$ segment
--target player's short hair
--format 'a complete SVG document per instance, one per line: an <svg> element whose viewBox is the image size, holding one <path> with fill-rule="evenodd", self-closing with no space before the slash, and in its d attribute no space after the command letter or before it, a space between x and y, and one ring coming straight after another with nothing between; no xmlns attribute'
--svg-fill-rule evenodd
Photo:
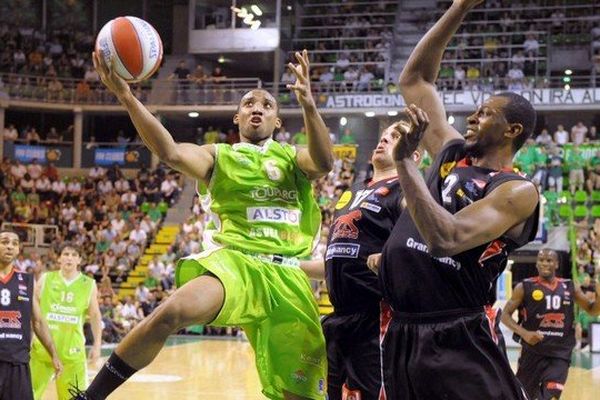
<svg viewBox="0 0 600 400"><path fill-rule="evenodd" d="M503 92L496 95L497 96L507 98L508 102L503 109L504 115L508 123L520 123L523 127L522 133L513 140L513 151L515 154L532 134L536 124L536 112L531 103L521 95L511 92Z"/></svg>
<svg viewBox="0 0 600 400"><path fill-rule="evenodd" d="M277 99L271 92L266 89L262 88L255 88L247 91L243 94L238 103L238 106L236 112L238 112L239 113L241 106L242 99L249 93L255 91L262 91L267 93L271 96L273 97L277 110L278 114L280 109L279 103Z"/></svg>
<svg viewBox="0 0 600 400"><path fill-rule="evenodd" d="M79 257L83 257L81 247L73 242L68 241L64 241L60 246L59 245L58 252L59 257L65 249L69 248L75 251L79 256Z"/></svg>
<svg viewBox="0 0 600 400"><path fill-rule="evenodd" d="M13 228L7 227L5 228L0 229L0 234L5 233L11 233L15 235L16 235L19 240L20 243L22 239L22 232L19 232Z"/></svg>

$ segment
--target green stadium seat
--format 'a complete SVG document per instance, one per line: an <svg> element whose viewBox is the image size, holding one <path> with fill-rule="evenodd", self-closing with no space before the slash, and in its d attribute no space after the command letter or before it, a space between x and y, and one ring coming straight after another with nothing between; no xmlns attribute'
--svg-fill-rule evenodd
<svg viewBox="0 0 600 400"><path fill-rule="evenodd" d="M574 196L574 199L577 204L581 204L586 203L588 199L588 195L586 191L581 190L577 190Z"/></svg>
<svg viewBox="0 0 600 400"><path fill-rule="evenodd" d="M600 218L600 205L593 205L591 209L591 216L594 218Z"/></svg>
<svg viewBox="0 0 600 400"><path fill-rule="evenodd" d="M579 205L575 207L574 212L574 217L579 219L587 217L588 213L588 208L585 206L583 205Z"/></svg>
<svg viewBox="0 0 600 400"><path fill-rule="evenodd" d="M548 203L553 203L551 204L557 203L558 197L558 193L554 191L547 191L543 192L544 199L546 199Z"/></svg>
<svg viewBox="0 0 600 400"><path fill-rule="evenodd" d="M600 191L598 191L594 190L591 195L591 199L593 203L600 203Z"/></svg>
<svg viewBox="0 0 600 400"><path fill-rule="evenodd" d="M571 206L567 204L564 204L560 206L559 211L559 217L564 220L565 220L569 219L573 217L573 210Z"/></svg>

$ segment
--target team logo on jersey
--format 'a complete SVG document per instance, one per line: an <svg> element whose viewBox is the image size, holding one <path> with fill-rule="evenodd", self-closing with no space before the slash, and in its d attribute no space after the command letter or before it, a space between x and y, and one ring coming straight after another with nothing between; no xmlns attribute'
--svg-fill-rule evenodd
<svg viewBox="0 0 600 400"><path fill-rule="evenodd" d="M375 191L375 195L376 194L382 197L383 197L387 196L390 192L390 189L386 187L380 187Z"/></svg>
<svg viewBox="0 0 600 400"><path fill-rule="evenodd" d="M352 193L349 191L345 191L339 199L335 206L335 209L338 210L343 209L350 201L352 197Z"/></svg>
<svg viewBox="0 0 600 400"><path fill-rule="evenodd" d="M373 212L378 213L381 211L382 207L369 203L365 201L361 203L360 208L363 208L369 210Z"/></svg>
<svg viewBox="0 0 600 400"><path fill-rule="evenodd" d="M336 219L333 225L333 231L331 240L335 240L339 238L350 239L357 239L359 235L359 228L355 225L355 221L359 220L362 216L362 212L360 210L356 210L341 216Z"/></svg>
<svg viewBox="0 0 600 400"><path fill-rule="evenodd" d="M353 258L355 259L359 257L360 245L353 243L337 243L328 246L325 257L326 261L335 258Z"/></svg>
<svg viewBox="0 0 600 400"><path fill-rule="evenodd" d="M440 177L443 179L447 177L454 168L456 166L456 162L454 160L453 162L445 163L440 167Z"/></svg>
<svg viewBox="0 0 600 400"><path fill-rule="evenodd" d="M300 210L294 209L289 209L274 207L249 207L247 210L247 220L253 222L263 222L278 223L298 226L300 222L300 218L301 214Z"/></svg>
<svg viewBox="0 0 600 400"><path fill-rule="evenodd" d="M565 324L565 317L564 313L548 313L543 315L543 319L540 323L540 328L553 328L560 329L564 328ZM539 314L538 317L539 319Z"/></svg>
<svg viewBox="0 0 600 400"><path fill-rule="evenodd" d="M298 384L304 383L307 382L307 378L306 375L303 370L297 370L291 374L291 378Z"/></svg>
<svg viewBox="0 0 600 400"><path fill-rule="evenodd" d="M374 189L371 189L367 190L361 190L357 191L356 196L352 203L350 207L350 209L354 209L355 208L366 199L374 192Z"/></svg>
<svg viewBox="0 0 600 400"><path fill-rule="evenodd" d="M537 289L532 292L532 298L536 301L541 301L544 297L544 295L542 291L538 289Z"/></svg>
<svg viewBox="0 0 600 400"><path fill-rule="evenodd" d="M21 323L21 319L22 315L20 311L0 311L0 328L21 329L22 324Z"/></svg>

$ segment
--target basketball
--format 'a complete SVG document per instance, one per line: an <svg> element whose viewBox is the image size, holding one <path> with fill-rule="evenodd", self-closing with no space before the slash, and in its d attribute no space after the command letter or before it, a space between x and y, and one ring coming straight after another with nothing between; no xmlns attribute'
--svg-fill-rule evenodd
<svg viewBox="0 0 600 400"><path fill-rule="evenodd" d="M160 66L163 54L163 48L161 38L155 29L148 22L136 17L126 16L116 18L105 24L97 36L95 47L96 51L101 50L108 65L114 60L114 69L118 75L128 82L137 82L145 80L154 74Z"/></svg>

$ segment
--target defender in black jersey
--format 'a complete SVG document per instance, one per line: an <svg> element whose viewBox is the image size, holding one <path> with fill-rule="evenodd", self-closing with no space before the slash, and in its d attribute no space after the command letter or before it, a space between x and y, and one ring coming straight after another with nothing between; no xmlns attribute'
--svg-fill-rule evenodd
<svg viewBox="0 0 600 400"><path fill-rule="evenodd" d="M505 306L501 321L518 336L522 345L522 349L517 373L517 377L524 386L531 399L547 400L559 399L565 384L571 359L571 354L575 344L574 319L574 307L575 303L591 315L600 315L600 301L590 302L579 287L570 280L556 277L559 261L557 253L549 248L538 252L537 263L538 277L526 279L515 287L512 297ZM518 307L520 316L520 324L511 317ZM596 293L600 293L600 283L596 282Z"/></svg>
<svg viewBox="0 0 600 400"><path fill-rule="evenodd" d="M399 137L394 124L384 131L371 159L375 171L371 181L356 183L347 191L342 194L335 207L334 222L330 228L325 259L301 263L301 267L314 279L326 279L331 302L335 311L323 319L322 324L327 344L328 360L328 399L333 400L349 399L378 400L381 389L380 307L385 315L386 306L381 303L382 296L376 274L369 269L367 264L377 265L381 250L401 212L401 193L391 152ZM416 162L421 158L418 151L412 156Z"/></svg>
<svg viewBox="0 0 600 400"><path fill-rule="evenodd" d="M536 117L534 109L526 99L513 93L503 93L486 98L476 112L467 118L468 128L464 138L448 123L443 104L435 89L435 82L445 48L470 9L482 0L455 0L450 8L421 40L410 57L400 77L400 90L409 107L405 110L411 124L394 149L394 157L407 206L397 222L383 250L379 276L385 300L392 306L393 314L382 343L385 396L389 399L428 399L503 400L522 399L526 396L511 369L496 326L497 314L491 307L495 300L495 282L505 266L508 253L533 239L537 228L539 195L534 184L512 168L512 157L534 130ZM433 156L434 162L424 180L409 156L419 143Z"/></svg>
<svg viewBox="0 0 600 400"><path fill-rule="evenodd" d="M34 279L32 275L16 271L12 265L18 255L20 242L17 233L2 230L0 234L0 400L33 400L33 396L29 366L32 326L37 336L53 357L53 362L58 375L62 368L47 326L41 315L37 294L34 290Z"/></svg>

